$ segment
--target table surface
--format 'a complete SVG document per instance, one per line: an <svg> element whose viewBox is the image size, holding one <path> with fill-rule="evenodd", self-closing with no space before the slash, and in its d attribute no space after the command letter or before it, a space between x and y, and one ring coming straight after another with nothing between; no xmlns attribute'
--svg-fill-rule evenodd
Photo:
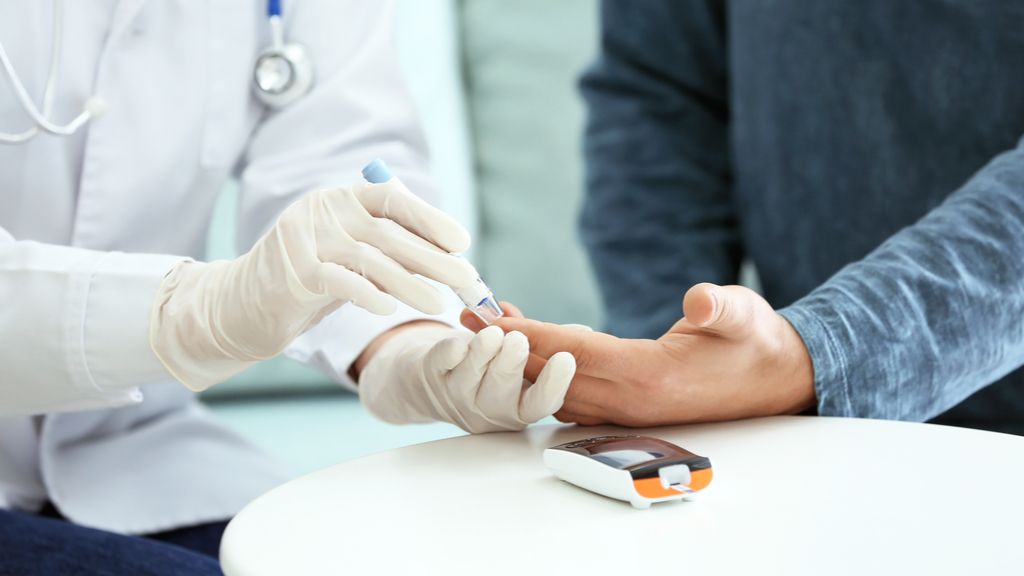
<svg viewBox="0 0 1024 576"><path fill-rule="evenodd" d="M525 432L460 437L397 449L345 462L286 483L252 502L229 524L221 548L222 569L230 576L297 574L502 574L571 573L820 574L891 573L918 574L1008 573L1024 567L1024 497L1024 437L925 424L816 417L780 417L746 421L638 430L611 427L535 426ZM555 479L542 464L542 449L567 441L611 433L637 433L661 437L712 460L714 482L693 501L660 503L642 511Z"/></svg>

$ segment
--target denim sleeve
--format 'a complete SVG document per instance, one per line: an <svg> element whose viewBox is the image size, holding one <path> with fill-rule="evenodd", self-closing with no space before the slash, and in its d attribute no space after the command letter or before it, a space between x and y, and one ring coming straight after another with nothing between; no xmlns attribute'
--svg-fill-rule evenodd
<svg viewBox="0 0 1024 576"><path fill-rule="evenodd" d="M865 258L847 266L804 298L779 312L800 332L813 362L819 413L829 415L914 420L922 421L938 415L980 389L1024 364L1024 139L1016 148L995 158L949 198L916 223L891 237Z"/></svg>
<svg viewBox="0 0 1024 576"><path fill-rule="evenodd" d="M682 293L699 281L735 284L741 255L738 229L730 191L730 179L724 3L717 0L682 2L675 0L648 0L633 2L609 0L602 3L602 26L599 56L582 78L581 87L588 106L585 145L587 194L580 218L581 233L602 290L609 332L628 337L657 337L680 317Z"/></svg>

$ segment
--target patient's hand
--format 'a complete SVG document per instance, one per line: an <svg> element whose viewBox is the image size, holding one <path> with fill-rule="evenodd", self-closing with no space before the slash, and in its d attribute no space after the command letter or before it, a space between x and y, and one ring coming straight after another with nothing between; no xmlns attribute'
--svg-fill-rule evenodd
<svg viewBox="0 0 1024 576"><path fill-rule="evenodd" d="M577 360L577 372L561 410L554 415L560 420L587 425L607 423L635 426L734 419L799 412L815 404L812 364L799 334L756 293L744 287L701 284L692 287L683 298L683 317L666 334L656 340L622 339L602 333L526 319L514 306L504 304L507 315L496 322L506 331L518 330L529 338L531 351L526 377L532 380L544 365L546 358L559 351L570 351ZM463 314L463 324L475 331L484 325L468 311Z"/></svg>

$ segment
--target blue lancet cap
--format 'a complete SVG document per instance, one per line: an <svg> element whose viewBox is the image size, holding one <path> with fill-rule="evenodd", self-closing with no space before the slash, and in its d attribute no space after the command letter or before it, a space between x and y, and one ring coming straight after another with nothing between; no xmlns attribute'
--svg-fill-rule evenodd
<svg viewBox="0 0 1024 576"><path fill-rule="evenodd" d="M390 170L384 161L380 159L375 159L362 169L362 175L369 183L384 183L391 179L393 176Z"/></svg>

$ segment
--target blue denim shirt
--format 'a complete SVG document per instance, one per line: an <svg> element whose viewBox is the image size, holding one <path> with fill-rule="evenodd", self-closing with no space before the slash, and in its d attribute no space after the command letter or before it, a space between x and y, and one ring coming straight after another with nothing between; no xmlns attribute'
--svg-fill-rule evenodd
<svg viewBox="0 0 1024 576"><path fill-rule="evenodd" d="M1024 3L1001 0L818 0L636 0L603 2L600 55L581 82L590 109L585 142L588 194L581 217L582 233L601 284L610 332L629 337L657 337L679 318L682 293L697 282L736 283L740 260L748 256L758 268L765 296L801 334L813 360L819 414L937 421L1024 433L1024 351L1024 55Z"/></svg>

